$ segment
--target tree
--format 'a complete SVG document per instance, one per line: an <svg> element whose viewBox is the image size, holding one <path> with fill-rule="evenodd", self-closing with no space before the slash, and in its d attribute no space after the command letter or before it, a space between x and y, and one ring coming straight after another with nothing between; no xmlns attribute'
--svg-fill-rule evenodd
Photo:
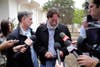
<svg viewBox="0 0 100 67"><path fill-rule="evenodd" d="M60 22L61 22L65 24L71 24L72 22L73 15L74 9L73 10L74 5L74 1L72 0L50 0L52 1L48 1L48 2L44 4L43 9L47 11L51 8L55 7L56 8L59 10L60 14Z"/></svg>
<svg viewBox="0 0 100 67"><path fill-rule="evenodd" d="M74 11L74 15L73 22L76 23L80 24L82 19L84 15L84 10L79 9L75 9Z"/></svg>

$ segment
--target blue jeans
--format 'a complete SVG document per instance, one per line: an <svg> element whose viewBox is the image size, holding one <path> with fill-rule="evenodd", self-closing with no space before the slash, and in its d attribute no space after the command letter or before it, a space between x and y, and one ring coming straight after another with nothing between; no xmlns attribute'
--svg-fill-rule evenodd
<svg viewBox="0 0 100 67"><path fill-rule="evenodd" d="M51 60L53 61L46 61L46 65L40 64L40 67L55 67L55 64L56 60Z"/></svg>
<svg viewBox="0 0 100 67"><path fill-rule="evenodd" d="M40 67L47 67L45 65L41 64L40 63Z"/></svg>

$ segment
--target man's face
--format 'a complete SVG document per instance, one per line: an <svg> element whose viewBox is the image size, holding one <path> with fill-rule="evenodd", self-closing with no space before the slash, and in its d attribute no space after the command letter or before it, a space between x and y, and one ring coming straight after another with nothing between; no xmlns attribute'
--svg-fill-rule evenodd
<svg viewBox="0 0 100 67"><path fill-rule="evenodd" d="M97 8L95 4L94 4L92 0L89 5L89 14L94 18L98 18L96 19L100 18L100 6Z"/></svg>
<svg viewBox="0 0 100 67"><path fill-rule="evenodd" d="M13 29L11 23L9 23L9 31L11 32Z"/></svg>
<svg viewBox="0 0 100 67"><path fill-rule="evenodd" d="M24 20L23 25L27 27L31 26L32 22L32 16L30 15L26 17L24 17Z"/></svg>
<svg viewBox="0 0 100 67"><path fill-rule="evenodd" d="M57 14L53 14L53 16L52 17L48 19L48 21L52 27L54 27L58 24L59 20L59 18Z"/></svg>

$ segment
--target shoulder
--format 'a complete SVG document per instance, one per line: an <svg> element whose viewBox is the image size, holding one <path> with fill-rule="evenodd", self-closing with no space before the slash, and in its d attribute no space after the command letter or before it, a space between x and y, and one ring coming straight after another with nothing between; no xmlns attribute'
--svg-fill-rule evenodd
<svg viewBox="0 0 100 67"><path fill-rule="evenodd" d="M30 31L32 35L35 35L35 33L31 27L30 30Z"/></svg>
<svg viewBox="0 0 100 67"><path fill-rule="evenodd" d="M36 29L38 30L45 31L47 28L47 24L43 24L41 25Z"/></svg>
<svg viewBox="0 0 100 67"><path fill-rule="evenodd" d="M18 36L18 29L16 29L12 31L7 37L7 39L13 38L17 38Z"/></svg>
<svg viewBox="0 0 100 67"><path fill-rule="evenodd" d="M67 30L68 29L67 25L61 24L59 24L58 27L60 29L66 29Z"/></svg>
<svg viewBox="0 0 100 67"><path fill-rule="evenodd" d="M18 31L20 30L16 29L14 30L9 34L12 35L16 35L20 32Z"/></svg>

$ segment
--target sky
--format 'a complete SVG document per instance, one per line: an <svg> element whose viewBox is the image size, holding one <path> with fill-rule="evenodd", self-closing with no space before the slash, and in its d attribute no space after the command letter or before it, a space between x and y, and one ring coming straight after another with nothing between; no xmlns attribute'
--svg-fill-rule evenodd
<svg viewBox="0 0 100 67"><path fill-rule="evenodd" d="M82 4L86 1L84 0L74 0L75 2L75 7L81 9L82 9Z"/></svg>
<svg viewBox="0 0 100 67"><path fill-rule="evenodd" d="M35 1L39 3L41 4L39 5L42 5L49 0L33 0Z"/></svg>
<svg viewBox="0 0 100 67"><path fill-rule="evenodd" d="M75 2L75 7L81 9L82 9L82 4L86 1L84 0L74 0ZM37 1L39 3L41 4L39 5L42 5L49 0L34 0Z"/></svg>

